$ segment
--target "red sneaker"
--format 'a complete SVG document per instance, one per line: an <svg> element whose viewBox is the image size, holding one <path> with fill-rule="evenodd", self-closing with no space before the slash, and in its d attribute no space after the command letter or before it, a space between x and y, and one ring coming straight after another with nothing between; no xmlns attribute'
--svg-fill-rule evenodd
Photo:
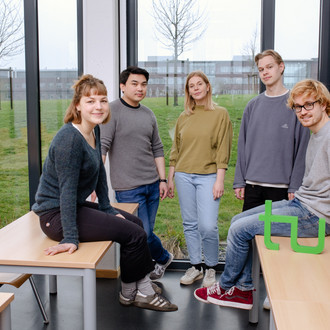
<svg viewBox="0 0 330 330"><path fill-rule="evenodd" d="M209 303L208 298L209 297L211 296L214 297L218 296L219 297L226 292L225 291L225 290L220 287L219 283L216 283L210 287L206 287L200 288L195 290L194 295L196 299L200 301L205 303Z"/></svg>
<svg viewBox="0 0 330 330"><path fill-rule="evenodd" d="M208 302L222 306L224 306L243 309L248 310L252 309L253 305L253 290L243 291L239 290L237 287L233 287L227 291L219 297L220 296L213 295L209 295L207 298Z"/></svg>

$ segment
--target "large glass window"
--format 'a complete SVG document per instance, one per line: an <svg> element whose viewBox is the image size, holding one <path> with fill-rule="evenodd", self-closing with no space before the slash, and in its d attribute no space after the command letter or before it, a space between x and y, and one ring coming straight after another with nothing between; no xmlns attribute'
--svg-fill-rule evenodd
<svg viewBox="0 0 330 330"><path fill-rule="evenodd" d="M259 50L261 0L255 0L248 1L242 0L204 0L194 1L194 7L189 10L190 14L199 13L200 21L190 22L192 36L202 35L192 42L185 45L176 59L176 50L170 44L171 37L167 35L165 30L159 32L160 22L154 19L155 14L152 4L152 0L138 0L138 56L139 66L146 68L150 74L150 79L148 87L148 97L142 102L151 108L156 115L162 141L164 145L167 167L171 147L175 122L183 109L184 84L187 74L192 71L201 70L208 76L212 85L214 102L228 109L234 128L233 152L230 163L229 169L226 174L226 192L220 203L219 218L219 230L220 240L225 241L231 218L235 214L241 211L242 203L234 198L232 191L232 185L236 160L236 147L242 113L246 103L258 92L258 82L256 70L252 59ZM160 203L155 230L166 244L174 246L174 250L178 258L187 256L179 204L177 196L172 200L167 199ZM162 5L166 6L167 1L162 1Z"/></svg>
<svg viewBox="0 0 330 330"><path fill-rule="evenodd" d="M78 74L77 69L77 17L76 0L43 0L38 2L39 30L40 82L41 116L42 159L44 160L47 154L50 143L54 135L63 124L63 118L66 110L72 98L73 93L71 87Z"/></svg>
<svg viewBox="0 0 330 330"><path fill-rule="evenodd" d="M292 88L294 84L300 80L307 78L317 79L318 69L319 26L320 4L320 0L307 0L302 2L298 0L284 1L286 0L276 0L275 19L275 48L281 55L285 61L286 67L284 77L284 83L288 88ZM303 25L297 22L303 20Z"/></svg>
<svg viewBox="0 0 330 330"><path fill-rule="evenodd" d="M25 69L24 54L24 25L23 2L22 0L13 1L3 0L0 7L0 118L0 228L25 213L29 210L28 167L26 142L27 144L26 101Z"/></svg>
<svg viewBox="0 0 330 330"><path fill-rule="evenodd" d="M241 211L242 203L233 197L232 186L237 155L237 140L243 111L248 101L259 92L259 78L254 62L254 55L260 51L261 0L246 1L242 0L201 0L191 1L194 5L189 11L190 16L197 15L197 20L190 22L188 30L192 32L192 42L175 43L175 39L166 31L170 23L164 23L156 13L151 0L139 0L138 17L138 57L139 65L146 68L151 74L148 97L143 102L155 112L160 130L161 137L164 145L167 165L173 136L173 131L176 120L183 109L183 100L185 79L188 73L195 70L202 70L209 78L212 85L214 101L228 109L234 129L232 154L229 168L226 174L225 194L220 203L219 216L219 233L221 241L225 241L232 216ZM275 21L275 48L282 56L286 65L284 83L289 89L298 81L308 77L317 78L320 0L294 1L276 0ZM163 239L179 247L185 257L185 244L178 199L161 202L156 223L156 231ZM171 2L163 0L162 5L166 7L166 3ZM157 7L158 1L154 1Z"/></svg>
<svg viewBox="0 0 330 330"><path fill-rule="evenodd" d="M0 183L1 190L0 199L0 226L3 226L25 213L29 210L29 189L27 151L26 93L25 69L24 34L23 0L2 0L0 10L0 38L6 37L7 44L0 40ZM76 0L43 0L38 2L39 30L41 109L43 160L47 153L50 142L55 133L63 124L63 116L72 96L71 86L77 77L77 19Z"/></svg>

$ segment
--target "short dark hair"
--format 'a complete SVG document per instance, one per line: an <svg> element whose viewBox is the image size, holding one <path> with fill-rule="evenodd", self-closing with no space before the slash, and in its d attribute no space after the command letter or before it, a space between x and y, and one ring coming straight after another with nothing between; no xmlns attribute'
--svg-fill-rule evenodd
<svg viewBox="0 0 330 330"><path fill-rule="evenodd" d="M121 72L120 77L120 84L124 84L125 85L127 81L130 74L140 74L144 75L147 81L149 80L149 73L145 69L135 66L129 66L129 67Z"/></svg>

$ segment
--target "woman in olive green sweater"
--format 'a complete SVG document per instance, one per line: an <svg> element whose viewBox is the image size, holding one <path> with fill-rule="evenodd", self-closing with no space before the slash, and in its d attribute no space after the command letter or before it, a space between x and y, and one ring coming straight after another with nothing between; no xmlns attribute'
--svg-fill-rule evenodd
<svg viewBox="0 0 330 330"><path fill-rule="evenodd" d="M176 124L175 134L170 157L170 166L168 179L169 197L174 198L174 176L178 194L183 222L184 232L191 264L191 266L180 280L181 284L188 285L199 279L203 278L203 286L210 286L216 282L214 269L218 262L219 236L217 222L220 199L224 192L224 179L230 155L232 136L232 127L227 110L214 104L212 100L212 91L210 83L206 75L200 71L195 71L188 75L185 88L185 110L179 117ZM206 268L204 277L202 264L202 253Z"/></svg>

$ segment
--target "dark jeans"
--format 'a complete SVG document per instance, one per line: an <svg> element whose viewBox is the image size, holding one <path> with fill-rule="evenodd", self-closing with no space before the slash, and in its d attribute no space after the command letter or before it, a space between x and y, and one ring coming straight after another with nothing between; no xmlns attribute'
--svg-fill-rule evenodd
<svg viewBox="0 0 330 330"><path fill-rule="evenodd" d="M121 278L123 282L128 283L134 282L143 278L154 269L154 268L147 242L147 236L143 228L142 221L138 218L122 210L118 210L125 218L125 219L99 211L96 203L87 202L83 205L77 205L77 223L80 242L101 241L110 240L120 244L120 256ZM48 237L56 241L61 241L63 237L60 208L55 208L40 217L40 224L43 231Z"/></svg>
<svg viewBox="0 0 330 330"><path fill-rule="evenodd" d="M123 203L139 203L138 214L139 218L142 220L144 228L147 234L148 244L152 258L159 264L165 264L169 258L169 254L167 250L163 248L161 241L157 235L153 232L158 208L159 204L160 195L159 190L159 181L151 184L143 185L134 189L122 191L116 191L116 198L118 202Z"/></svg>
<svg viewBox="0 0 330 330"><path fill-rule="evenodd" d="M262 187L264 186L246 184L245 189L245 194L243 207L243 211L245 211L264 204L266 200L279 201L284 200L282 199L288 200L288 188L284 188Z"/></svg>

